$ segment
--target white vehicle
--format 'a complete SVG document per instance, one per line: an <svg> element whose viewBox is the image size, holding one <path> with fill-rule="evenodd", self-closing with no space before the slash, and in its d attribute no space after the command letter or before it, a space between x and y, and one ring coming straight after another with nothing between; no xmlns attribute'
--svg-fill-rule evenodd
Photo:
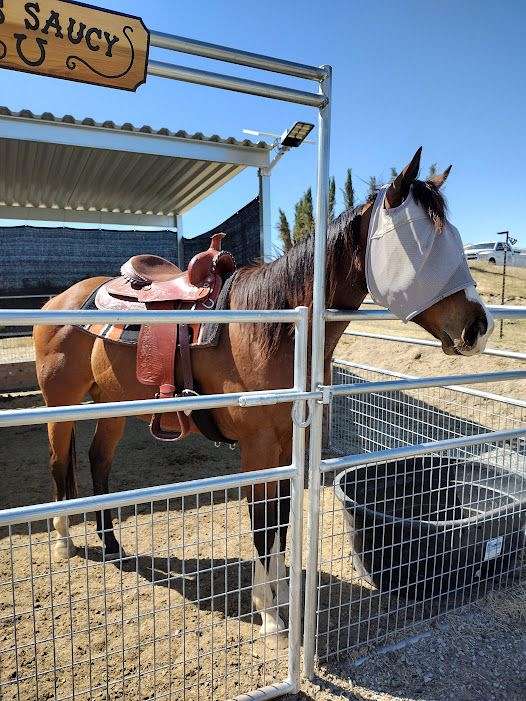
<svg viewBox="0 0 526 701"><path fill-rule="evenodd" d="M479 243L466 245L464 248L465 256L468 261L473 260L485 261L494 264L503 265L504 261L504 253L507 245L507 264L513 265L519 253L519 249L515 249L504 241L493 241L491 242Z"/></svg>

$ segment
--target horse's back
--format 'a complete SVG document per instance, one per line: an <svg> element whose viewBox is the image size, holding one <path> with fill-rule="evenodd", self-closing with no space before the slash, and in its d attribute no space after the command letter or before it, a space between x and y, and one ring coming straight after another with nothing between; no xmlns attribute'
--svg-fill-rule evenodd
<svg viewBox="0 0 526 701"><path fill-rule="evenodd" d="M77 310L82 308L82 306L96 288L111 278L103 276L85 279L76 283L61 293L51 298L43 307L44 310Z"/></svg>

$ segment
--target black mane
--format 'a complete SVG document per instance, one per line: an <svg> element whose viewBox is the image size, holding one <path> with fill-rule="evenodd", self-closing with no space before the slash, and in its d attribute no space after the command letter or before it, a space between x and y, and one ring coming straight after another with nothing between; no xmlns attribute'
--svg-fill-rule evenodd
<svg viewBox="0 0 526 701"><path fill-rule="evenodd" d="M238 272L231 291L231 300L235 308L258 309L288 309L303 305L308 306L312 305L314 246L314 236L310 234L295 244L281 257L267 264L259 263L241 268ZM342 261L348 260L359 234L360 208L348 210L339 215L328 227L326 258L327 281L326 285L328 306L332 305L334 297L338 272ZM266 355L276 351L285 333L290 333L290 324L258 324L253 327L254 337L260 342Z"/></svg>

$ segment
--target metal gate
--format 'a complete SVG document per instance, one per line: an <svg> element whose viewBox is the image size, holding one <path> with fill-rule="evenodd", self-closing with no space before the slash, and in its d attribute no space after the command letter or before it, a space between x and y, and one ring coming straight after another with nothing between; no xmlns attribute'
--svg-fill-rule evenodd
<svg viewBox="0 0 526 701"><path fill-rule="evenodd" d="M497 588L511 584L523 571L526 517L525 428L436 442L434 446L420 445L325 461L322 465L322 481L320 493L319 554L317 582L315 653L319 662L346 654L353 659L365 657L373 646L403 643L412 633L424 631L429 621L470 603Z"/></svg>
<svg viewBox="0 0 526 701"><path fill-rule="evenodd" d="M470 375L417 378L337 359L332 366L332 386L322 387L325 402L330 404L329 448L343 456L320 460L317 471L309 464L309 511L308 558L304 641L306 674L312 675L316 664L344 654L361 662L374 644L400 644L429 621L471 602L498 587L505 586L524 573L523 555L526 542L526 402L458 385L525 379L526 371L518 370ZM387 316L387 312L360 312L352 317ZM500 313L519 315L517 311L502 309Z"/></svg>
<svg viewBox="0 0 526 701"><path fill-rule="evenodd" d="M301 556L305 434L302 422L307 344L307 308L272 312L161 312L108 314L95 312L32 312L16 322L47 324L84 323L95 317L117 324L132 320L159 323L187 323L204 318L223 323L294 323L295 331L294 388L238 394L5 411L0 415L1 427L145 414L149 411L172 412L174 407L195 408L238 405L246 407L293 402L297 419L293 426L293 460L290 466L48 504L16 508L0 512L0 694L3 699L46 699L183 698L187 699L272 698L298 689L302 582ZM288 645L283 649L277 636L259 637L250 597L256 560L250 523L241 490L274 483L289 484L291 497L290 524L288 552L290 571L276 573L276 586L290 589ZM117 509L117 534L126 554L112 568L102 555L93 513L104 508ZM52 557L53 520L66 516L73 518L71 532L81 557L56 564ZM288 498L278 490L275 499Z"/></svg>

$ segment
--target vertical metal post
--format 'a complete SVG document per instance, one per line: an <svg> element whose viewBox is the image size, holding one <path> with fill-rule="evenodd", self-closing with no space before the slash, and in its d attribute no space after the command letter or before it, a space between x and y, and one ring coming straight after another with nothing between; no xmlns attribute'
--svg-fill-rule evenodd
<svg viewBox="0 0 526 701"><path fill-rule="evenodd" d="M183 220L182 215L176 215L175 220L177 231L177 263L180 268L183 269L185 268L184 254L183 235Z"/></svg>
<svg viewBox="0 0 526 701"><path fill-rule="evenodd" d="M264 262L269 262L272 258L271 220L270 178L270 169L266 167L258 169L259 185L260 223L260 240L261 256Z"/></svg>
<svg viewBox="0 0 526 701"><path fill-rule="evenodd" d="M300 678L301 628L302 606L302 551L303 529L303 505L305 462L305 450L306 428L303 424L305 417L305 400L293 405L293 423L292 464L295 470L291 486L291 498L290 521L291 525L290 558L290 578L288 673L290 682L293 686L294 693L299 692ZM308 326L308 307L300 307L295 310L302 314L295 327L294 372L294 388L302 392L306 391L307 373Z"/></svg>
<svg viewBox="0 0 526 701"><path fill-rule="evenodd" d="M319 110L318 125L318 158L316 215L314 254L313 309L312 316L311 388L314 391L324 380L325 320L325 289L326 243L328 216L328 197L329 175L332 68L325 65L326 77L320 84L320 93L326 97L325 106ZM309 446L309 482L308 543L305 602L304 633L304 666L306 677L312 678L314 670L316 627L317 573L319 525L319 506L321 474L320 469L323 422L323 404L315 401L311 410L312 419Z"/></svg>
<svg viewBox="0 0 526 701"><path fill-rule="evenodd" d="M504 305L505 299L506 267L507 269L507 256L509 237L509 231L502 232L498 232L498 235L506 235L503 265L502 285L501 298L501 305ZM499 336L502 340L503 336L503 319L501 316L500 323L500 329Z"/></svg>

